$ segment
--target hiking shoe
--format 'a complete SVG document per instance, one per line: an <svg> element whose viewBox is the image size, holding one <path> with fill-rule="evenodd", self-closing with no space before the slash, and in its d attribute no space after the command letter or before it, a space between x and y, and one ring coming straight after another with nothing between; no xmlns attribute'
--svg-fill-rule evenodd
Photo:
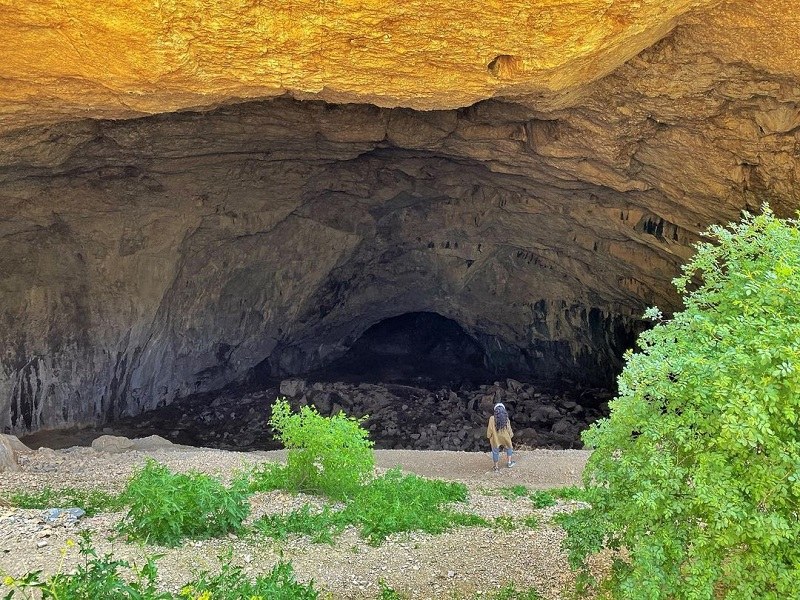
<svg viewBox="0 0 800 600"><path fill-rule="evenodd" d="M493 471L497 472L498 470L499 472L499 467L498 465L494 465L493 467Z"/></svg>
<svg viewBox="0 0 800 600"><path fill-rule="evenodd" d="M507 466L510 468L514 467L516 464L516 462L514 461L510 461Z"/></svg>

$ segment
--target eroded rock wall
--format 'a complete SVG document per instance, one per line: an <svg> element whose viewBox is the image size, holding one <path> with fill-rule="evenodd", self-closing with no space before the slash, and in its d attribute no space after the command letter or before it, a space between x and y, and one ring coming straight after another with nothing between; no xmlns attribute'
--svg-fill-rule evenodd
<svg viewBox="0 0 800 600"><path fill-rule="evenodd" d="M708 223L729 221L766 200L782 215L800 207L800 70L768 53L748 55L714 28L737 3L726 3L713 19L688 20L669 36L594 83L555 100L530 95L482 102L468 108L427 112L280 99L124 121L83 121L5 130L0 139L0 344L0 428L15 432L90 421L149 408L193 392L218 388L263 363L275 374L299 373L337 357L372 323L406 312L436 312L456 321L485 348L493 365L540 377L604 377L618 365L619 341L630 336L645 305L677 308L670 281ZM763 2L767 16L778 5Z"/></svg>

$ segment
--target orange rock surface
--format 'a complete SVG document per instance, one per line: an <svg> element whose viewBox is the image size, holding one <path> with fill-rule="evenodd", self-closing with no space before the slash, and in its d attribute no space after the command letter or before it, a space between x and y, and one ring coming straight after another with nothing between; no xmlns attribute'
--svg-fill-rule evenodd
<svg viewBox="0 0 800 600"><path fill-rule="evenodd" d="M297 0L260 2L252 0L110 0L102 2L79 0L3 0L0 5L0 114L5 129L37 122L85 117L124 117L289 93L297 97L427 109L461 107L489 97L560 92L603 76L665 35L686 13L711 10L720 0L567 0L456 2L449 0Z"/></svg>

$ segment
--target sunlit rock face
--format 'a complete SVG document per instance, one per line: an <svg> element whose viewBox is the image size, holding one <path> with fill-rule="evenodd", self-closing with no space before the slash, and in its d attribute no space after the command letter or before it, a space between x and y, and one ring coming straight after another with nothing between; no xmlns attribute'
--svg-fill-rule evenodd
<svg viewBox="0 0 800 600"><path fill-rule="evenodd" d="M755 3L641 3L613 3L654 19L647 28L635 18L619 19L621 30L642 25L623 47L580 32L587 48L597 40L596 53L537 67L512 27L513 48L500 47L502 35L475 37L481 78L446 76L444 59L425 70L414 60L380 63L364 58L358 77L336 79L331 75L348 53L320 61L331 78L314 88L306 55L298 54L293 85L249 85L260 78L242 65L266 66L230 50L229 71L222 50L208 78L191 65L212 50L197 41L186 50L186 61L151 78L151 88L138 88L162 63L142 51L160 46L134 27L143 44L110 53L116 38L108 37L107 72L65 78L46 60L38 69L54 68L50 83L16 52L3 66L0 146L0 428L16 432L98 420L143 409L245 378L256 367L276 376L309 372L342 356L364 331L385 319L409 313L434 313L455 321L483 350L487 367L497 372L546 379L609 381L646 305L678 308L670 282L707 224L732 220L767 199L781 215L800 208L800 59L786 48L798 48L798 17L787 3L758 2L759 18L748 19ZM156 112L239 97L267 96L287 90L297 95L362 101L347 105L284 97L128 120L74 119ZM39 13L26 3L0 22L9 29ZM84 69L93 54L58 65L61 69ZM66 32L91 20L82 13L63 24ZM407 104L441 111L378 107ZM482 28L478 15L464 15L472 26ZM26 36L46 35L29 23ZM583 20L604 22L591 10ZM506 96L455 108L497 94Z"/></svg>

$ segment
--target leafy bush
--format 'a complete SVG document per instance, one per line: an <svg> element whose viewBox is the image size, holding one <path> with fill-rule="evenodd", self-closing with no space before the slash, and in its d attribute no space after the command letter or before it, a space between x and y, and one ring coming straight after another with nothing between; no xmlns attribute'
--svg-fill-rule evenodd
<svg viewBox="0 0 800 600"><path fill-rule="evenodd" d="M206 539L239 530L250 509L246 481L238 479L228 488L216 479L201 473L173 474L165 466L149 459L145 466L132 477L122 495L122 500L130 506L121 528L130 538L166 545L177 545L183 538Z"/></svg>
<svg viewBox="0 0 800 600"><path fill-rule="evenodd" d="M182 588L179 598L185 599L230 600L252 599L257 600L315 600L319 594L314 587L313 581L307 584L302 584L296 581L292 564L285 562L278 562L268 575L256 577L253 581L244 574L241 567L230 564L230 555L222 558L223 564L220 573L212 575L207 572L202 572L196 576L196 579Z"/></svg>
<svg viewBox="0 0 800 600"><path fill-rule="evenodd" d="M251 492L267 492L275 490L287 490L291 488L291 485L286 466L276 463L270 462L266 462L257 467L252 468L249 474L249 482L248 487Z"/></svg>
<svg viewBox="0 0 800 600"><path fill-rule="evenodd" d="M796 598L800 580L800 316L800 222L778 219L766 208L761 216L746 216L741 224L710 228L716 245L702 244L674 284L684 296L685 309L666 322L655 308L646 313L660 323L639 337L640 351L628 354L610 417L593 425L582 438L594 451L584 473L590 507L563 518L573 563L580 564L603 545L628 550L618 558L608 584L614 597L650 599Z"/></svg>
<svg viewBox="0 0 800 600"><path fill-rule="evenodd" d="M548 491L556 498L565 500L580 501L584 500L585 496L585 489L577 486L564 486L562 487L554 488Z"/></svg>
<svg viewBox="0 0 800 600"><path fill-rule="evenodd" d="M458 513L443 506L451 502L464 502L467 497L467 488L462 484L427 479L413 475L403 475L399 469L393 469L360 489L341 511L333 511L326 507L320 512L313 512L308 505L287 515L266 515L255 522L254 527L260 532L277 539L285 539L288 534L308 535L315 542L329 542L349 524L358 527L362 535L373 544L378 544L391 534L395 533L418 530L430 533L440 533L458 525L487 525L486 521L475 515Z"/></svg>
<svg viewBox="0 0 800 600"><path fill-rule="evenodd" d="M43 580L41 576L41 570L32 571L19 578L5 577L3 583L12 590L5 596L5 600L11 600L19 590L25 598L30 597L28 592L36 590L43 600L96 600L102 598L112 598L116 600L170 600L171 594L157 591L156 586L157 571L154 558L149 558L143 567L138 568L123 560L114 559L110 553L99 557L91 544L89 537L85 534L80 543L80 552L85 558L85 562L72 573L66 574L61 571ZM68 546L72 546L73 542L67 541ZM66 552L64 548L62 559Z"/></svg>
<svg viewBox="0 0 800 600"><path fill-rule="evenodd" d="M341 412L331 417L320 416L314 407L303 406L298 414L293 414L287 400L279 398L272 406L271 426L276 430L278 438L288 450L287 464L285 472L289 490L324 494L333 498L342 499L353 495L372 474L374 467L373 443L368 439L368 432L359 425L367 418L354 419Z"/></svg>
<svg viewBox="0 0 800 600"><path fill-rule="evenodd" d="M362 535L375 545L393 533L417 530L433 533L440 533L458 525L485 525L486 521L475 515L459 513L447 508L446 504L454 502L466 502L468 490L464 484L427 479L411 474L403 475L399 469L392 469L362 488L344 510L343 514L348 522L359 525Z"/></svg>
<svg viewBox="0 0 800 600"><path fill-rule="evenodd" d="M7 498L10 505L22 508L33 509L62 508L82 508L88 516L94 516L101 512L118 510L124 507L118 496L97 490L84 490L68 487L59 489L47 488L30 492L22 490L17 490L8 494Z"/></svg>

